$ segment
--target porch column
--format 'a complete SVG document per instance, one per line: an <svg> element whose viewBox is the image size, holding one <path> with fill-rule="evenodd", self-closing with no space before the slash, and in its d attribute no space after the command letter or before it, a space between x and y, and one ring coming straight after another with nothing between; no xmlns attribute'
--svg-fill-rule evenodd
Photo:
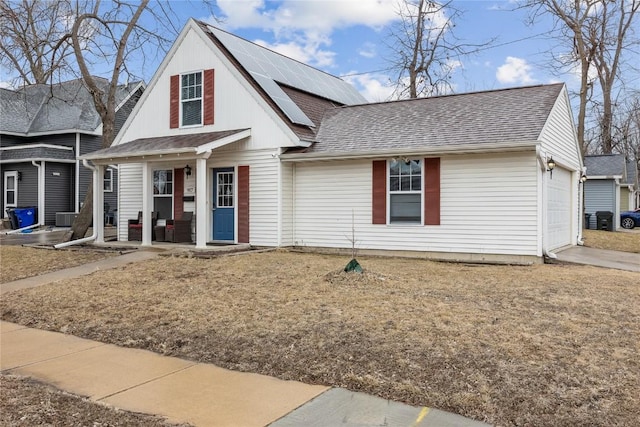
<svg viewBox="0 0 640 427"><path fill-rule="evenodd" d="M93 187L94 195L93 199L94 201L94 216L93 225L96 236L95 243L104 243L104 187L103 182L105 166L103 165L96 165L93 173L94 189Z"/></svg>
<svg viewBox="0 0 640 427"><path fill-rule="evenodd" d="M151 211L153 207L152 198L153 191L152 190L152 172L149 163L145 161L142 165L142 220L142 246L150 246L152 243L152 231L150 225L152 221L151 216Z"/></svg>
<svg viewBox="0 0 640 427"><path fill-rule="evenodd" d="M208 215L207 202L208 198L207 179L207 158L198 158L196 161L196 248L206 248L207 238L207 223Z"/></svg>

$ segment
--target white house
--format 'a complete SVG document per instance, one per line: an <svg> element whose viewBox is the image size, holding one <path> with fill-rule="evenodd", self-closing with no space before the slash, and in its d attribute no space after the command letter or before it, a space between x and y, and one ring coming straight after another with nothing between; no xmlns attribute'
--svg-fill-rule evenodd
<svg viewBox="0 0 640 427"><path fill-rule="evenodd" d="M142 223L151 224L152 211L160 213L160 219L180 218L184 211L195 212L193 226L196 248L204 248L211 242L248 243L258 246L292 246L335 249L350 248L353 229L359 251L403 251L444 259L519 262L536 262L560 248L577 244L581 238L582 165L566 88L561 84L547 85L383 103L367 103L354 88L342 80L193 19L185 27L111 147L85 156L100 174L104 165L119 164L119 240L127 240L127 221L143 211ZM152 227L142 227L142 245L152 245Z"/></svg>

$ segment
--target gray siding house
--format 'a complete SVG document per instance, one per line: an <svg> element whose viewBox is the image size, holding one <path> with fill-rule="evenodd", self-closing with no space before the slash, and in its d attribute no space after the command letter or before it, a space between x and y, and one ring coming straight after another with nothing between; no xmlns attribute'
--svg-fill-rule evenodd
<svg viewBox="0 0 640 427"><path fill-rule="evenodd" d="M591 214L588 228L595 229L597 225L597 221L595 213L599 211L607 211L613 213L614 225L614 229L620 228L620 212L627 209L620 209L626 204L622 202L621 188L625 187L628 191L628 182L627 165L624 155L618 154L608 154L606 155L589 155L585 156L584 162L588 179L585 183L585 214ZM626 205L628 208L628 193L623 194L627 199Z"/></svg>
<svg viewBox="0 0 640 427"><path fill-rule="evenodd" d="M7 208L26 207L36 207L38 211L38 223L48 225L66 225L81 208L91 177L91 171L82 166L80 156L102 148L102 124L89 93L81 80L73 80L53 85L29 85L16 90L0 89L0 190L2 194L0 205L1 217L7 217ZM120 85L117 92L116 131L120 128L139 99L145 87L143 83ZM116 167L107 167L104 176L105 203L111 211L117 208L117 183L118 175ZM107 86L107 80L99 80L102 85Z"/></svg>

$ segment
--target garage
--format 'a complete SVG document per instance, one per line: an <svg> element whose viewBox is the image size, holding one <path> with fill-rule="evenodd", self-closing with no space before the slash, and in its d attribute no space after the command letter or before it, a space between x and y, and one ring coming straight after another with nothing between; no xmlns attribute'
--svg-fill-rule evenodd
<svg viewBox="0 0 640 427"><path fill-rule="evenodd" d="M573 200L571 180L571 172L561 167L556 167L548 178L547 185L547 225L548 249L552 250L566 246L571 244L572 214L572 200Z"/></svg>

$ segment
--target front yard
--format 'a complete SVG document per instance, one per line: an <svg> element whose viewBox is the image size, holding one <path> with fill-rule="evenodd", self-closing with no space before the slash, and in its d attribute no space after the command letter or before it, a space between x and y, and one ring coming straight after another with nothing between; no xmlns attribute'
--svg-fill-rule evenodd
<svg viewBox="0 0 640 427"><path fill-rule="evenodd" d="M275 251L266 253L210 259L162 258L59 283L3 295L0 304L2 319L33 327L54 330L124 346L129 346L216 364L231 369L254 372L311 383L339 386L417 405L435 407L499 425L562 425L635 426L640 416L640 281L637 273L578 266L542 265L525 267L468 265L393 258L361 258L366 275L338 273L349 258Z"/></svg>

